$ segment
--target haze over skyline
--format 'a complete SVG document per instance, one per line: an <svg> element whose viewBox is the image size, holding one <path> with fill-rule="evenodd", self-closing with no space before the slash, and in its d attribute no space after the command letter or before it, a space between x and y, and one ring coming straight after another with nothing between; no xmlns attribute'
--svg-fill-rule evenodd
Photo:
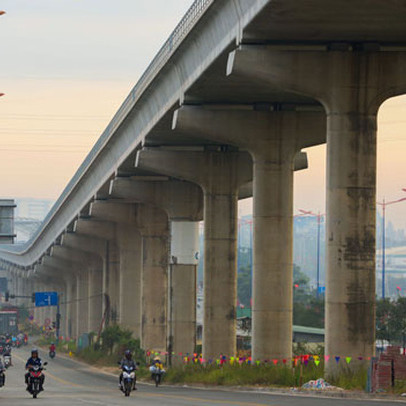
<svg viewBox="0 0 406 406"><path fill-rule="evenodd" d="M191 4L193 0L156 0L152 2L121 0L113 5L106 0L88 0L80 2L45 0L3 0L0 5L8 13L0 18L2 66L0 73L0 91L6 94L0 101L0 169L1 197L20 197L47 198L56 200L120 105ZM406 187L404 152L406 148L406 95L387 101L379 112L378 137L378 199L394 200L406 194L400 190ZM295 212L300 209L325 212L325 145L308 149L309 169L295 174ZM388 220L406 229L406 203L388 208ZM242 215L250 211L250 203L246 201L240 205Z"/></svg>

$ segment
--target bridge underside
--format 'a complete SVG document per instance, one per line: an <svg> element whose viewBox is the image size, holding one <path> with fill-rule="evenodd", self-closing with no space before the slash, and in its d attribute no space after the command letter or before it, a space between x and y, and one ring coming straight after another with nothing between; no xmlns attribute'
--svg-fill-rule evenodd
<svg viewBox="0 0 406 406"><path fill-rule="evenodd" d="M195 335L196 270L198 246L197 222L204 219L204 313L203 350L205 359L213 359L222 354L235 355L235 340L237 208L238 199L254 195L253 306L253 357L259 359L290 359L292 336L292 283L293 173L308 166L302 148L327 143L327 238L326 353L335 356L368 357L374 354L376 147L376 117L379 106L388 98L406 92L406 2L391 0L363 0L327 2L323 0L251 0L218 0L211 4L141 93L133 92L73 180L36 237L22 252L3 250L0 256L19 276L35 277L35 290L49 284L64 291L72 304L80 297L89 298L83 318L79 305L65 305L65 334L76 336L97 327L99 320L121 323L131 328L146 348L179 353L194 352ZM34 289L25 281L17 289ZM149 298L158 294L161 299L155 304ZM126 311L133 303L138 312Z"/></svg>

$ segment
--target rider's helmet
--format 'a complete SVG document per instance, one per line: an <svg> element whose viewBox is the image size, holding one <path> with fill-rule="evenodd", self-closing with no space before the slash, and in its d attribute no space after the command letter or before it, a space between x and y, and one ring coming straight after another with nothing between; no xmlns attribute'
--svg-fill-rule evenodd
<svg viewBox="0 0 406 406"><path fill-rule="evenodd" d="M124 354L126 359L129 360L133 359L132 358L132 354L130 350L126 350Z"/></svg>
<svg viewBox="0 0 406 406"><path fill-rule="evenodd" d="M51 345L55 345L54 342L51 342Z"/></svg>
<svg viewBox="0 0 406 406"><path fill-rule="evenodd" d="M38 356L38 350L35 348L34 347L31 351L31 355L33 358L34 354L37 358Z"/></svg>

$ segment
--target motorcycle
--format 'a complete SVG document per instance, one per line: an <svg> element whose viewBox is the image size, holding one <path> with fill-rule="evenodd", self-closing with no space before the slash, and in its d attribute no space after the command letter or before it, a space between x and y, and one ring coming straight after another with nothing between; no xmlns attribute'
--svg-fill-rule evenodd
<svg viewBox="0 0 406 406"><path fill-rule="evenodd" d="M4 386L5 384L5 372L4 374L5 370L4 369L0 369L0 388Z"/></svg>
<svg viewBox="0 0 406 406"><path fill-rule="evenodd" d="M12 365L11 360L11 355L5 355L3 356L4 362L4 366L6 369Z"/></svg>
<svg viewBox="0 0 406 406"><path fill-rule="evenodd" d="M158 366L153 365L151 366L150 367L151 377L155 384L157 388L162 381L163 375L165 374L165 370L162 368Z"/></svg>
<svg viewBox="0 0 406 406"><path fill-rule="evenodd" d="M54 359L56 355L56 352L54 351L49 351L49 357L52 359Z"/></svg>
<svg viewBox="0 0 406 406"><path fill-rule="evenodd" d="M29 381L28 390L33 397L33 398L37 398L37 395L40 393L41 389L41 379L44 368L42 366L36 365L32 366L29 370ZM42 365L46 366L48 362L46 362Z"/></svg>
<svg viewBox="0 0 406 406"><path fill-rule="evenodd" d="M124 393L126 397L130 396L131 391L135 386L136 381L135 368L123 364L122 369L122 375L123 373L121 384L121 389L123 393Z"/></svg>

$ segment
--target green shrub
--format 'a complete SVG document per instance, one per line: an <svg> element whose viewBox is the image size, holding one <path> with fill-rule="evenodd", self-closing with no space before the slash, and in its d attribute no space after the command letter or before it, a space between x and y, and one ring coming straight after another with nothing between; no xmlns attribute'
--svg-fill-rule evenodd
<svg viewBox="0 0 406 406"><path fill-rule="evenodd" d="M340 373L336 377L332 377L329 381L332 385L337 386L344 389L358 389L362 390L365 389L367 381L367 366L360 366L359 368L355 368L348 365L340 367Z"/></svg>
<svg viewBox="0 0 406 406"><path fill-rule="evenodd" d="M120 360L123 355L124 351L128 349L132 351L133 355L133 358L142 363L145 364L145 353L141 348L139 339L134 339L130 330L123 329L117 325L112 326L108 327L102 332L101 337L101 351L106 352L110 355L114 355L120 358ZM96 350L97 346L92 347Z"/></svg>
<svg viewBox="0 0 406 406"><path fill-rule="evenodd" d="M221 367L214 365L203 366L199 365L187 365L170 368L165 379L169 382L178 383L198 383L220 385L258 385L287 386L289 387L298 385L300 380L300 367L293 369L287 366L262 365L256 366L244 364L242 365L225 365ZM303 368L302 375L302 380L305 382L312 379L316 379L323 375L323 369L308 365Z"/></svg>

